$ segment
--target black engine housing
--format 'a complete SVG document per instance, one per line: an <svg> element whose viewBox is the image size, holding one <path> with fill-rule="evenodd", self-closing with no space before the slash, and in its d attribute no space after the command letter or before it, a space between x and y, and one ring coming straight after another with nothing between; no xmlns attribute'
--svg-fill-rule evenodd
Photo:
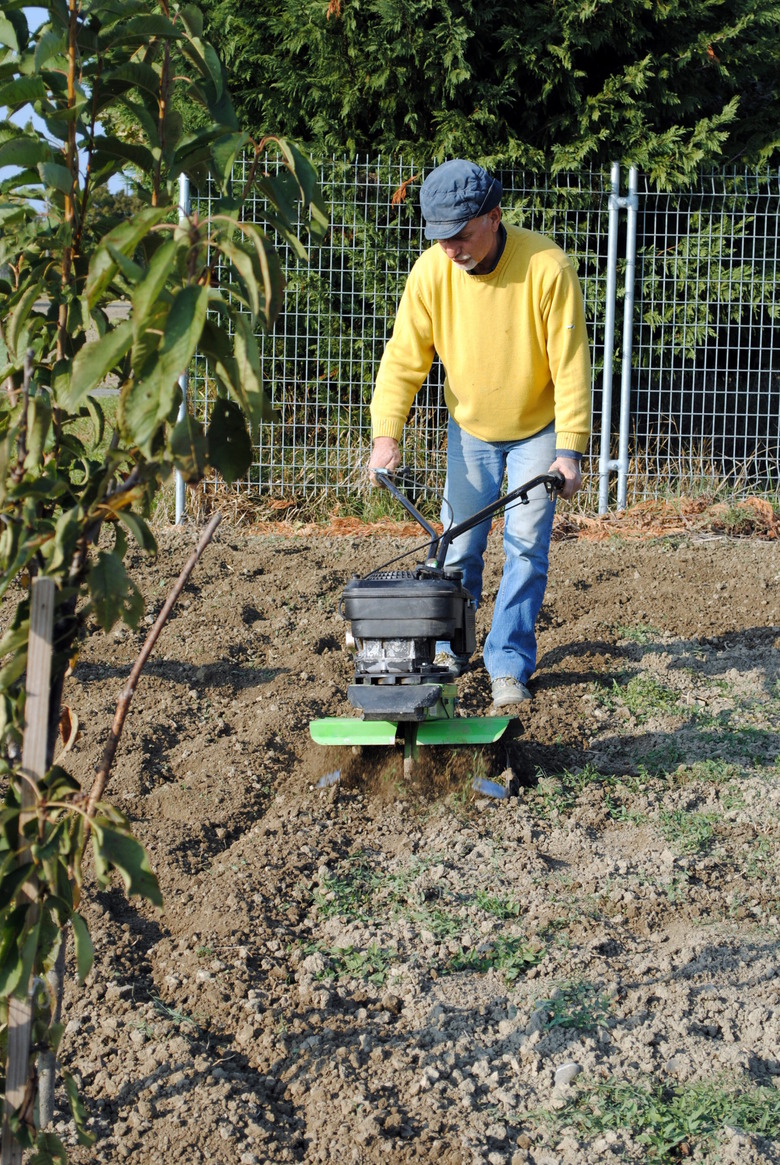
<svg viewBox="0 0 780 1165"><path fill-rule="evenodd" d="M414 683L446 674L446 670L433 665L436 641L448 641L454 654L469 657L475 649L475 600L463 586L461 571L445 572L419 566L415 570L376 572L364 579L353 579L346 585L340 608L342 615L350 622L356 681L360 683Z"/></svg>

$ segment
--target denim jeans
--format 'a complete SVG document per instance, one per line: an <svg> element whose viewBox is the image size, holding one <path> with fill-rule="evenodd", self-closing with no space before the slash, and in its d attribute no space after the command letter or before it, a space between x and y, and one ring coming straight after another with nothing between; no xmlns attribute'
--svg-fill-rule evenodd
<svg viewBox="0 0 780 1165"><path fill-rule="evenodd" d="M541 485L529 493L527 506L514 502L505 512L504 541L505 561L490 630L483 649L484 664L492 679L509 676L526 685L536 666L535 624L542 604L547 580L549 547L555 506ZM546 473L555 459L555 433L553 424L527 439L505 442L485 442L466 433L450 418L448 429L447 472L442 517L444 527L460 523L501 496L505 473L508 493L538 475ZM447 554L445 569L461 569L464 585L479 605L481 599L484 553L491 523L489 519L455 539ZM435 650L452 652L449 644L440 642Z"/></svg>

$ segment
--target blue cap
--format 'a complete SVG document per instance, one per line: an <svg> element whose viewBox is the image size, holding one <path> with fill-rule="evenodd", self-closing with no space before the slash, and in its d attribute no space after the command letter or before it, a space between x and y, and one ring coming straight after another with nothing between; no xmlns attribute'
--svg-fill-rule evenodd
<svg viewBox="0 0 780 1165"><path fill-rule="evenodd" d="M420 190L420 203L425 222L425 237L430 240L441 240L453 237L472 219L485 214L500 204L502 193L502 186L499 180L490 176L482 167L464 159L455 159L444 163L432 171L424 181Z"/></svg>

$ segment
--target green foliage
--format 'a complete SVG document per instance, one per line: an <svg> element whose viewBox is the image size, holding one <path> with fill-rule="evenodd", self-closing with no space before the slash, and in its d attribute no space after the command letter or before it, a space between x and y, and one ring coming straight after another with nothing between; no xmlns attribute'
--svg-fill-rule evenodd
<svg viewBox="0 0 780 1165"><path fill-rule="evenodd" d="M208 24L240 95L239 116L250 128L273 124L320 149L377 152L425 151L441 159L459 154L486 160L499 158L531 168L563 170L615 160L637 165L665 186L685 181L701 166L738 158L761 163L777 155L780 102L776 82L778 67L778 9L776 0L666 0L661 4L642 0L533 0L529 3L424 0L286 0L204 0Z"/></svg>
<svg viewBox="0 0 780 1165"><path fill-rule="evenodd" d="M649 1087L621 1080L611 1080L601 1084L584 1088L552 1118L557 1126L572 1126L579 1135L592 1139L609 1130L628 1130L638 1143L646 1146L651 1160L670 1162L692 1155L695 1148L706 1151L723 1135L726 1126L738 1128L746 1133L773 1135L780 1120L780 1097L773 1087L726 1087L714 1080L670 1088L659 1085Z"/></svg>
<svg viewBox="0 0 780 1165"><path fill-rule="evenodd" d="M327 961L325 969L314 977L319 980L363 979L377 986L383 985L387 978L389 970L396 958L395 952L381 948L373 941L364 952L354 947L336 948L320 951ZM320 949L315 945L306 948L307 954Z"/></svg>
<svg viewBox="0 0 780 1165"><path fill-rule="evenodd" d="M660 816L661 831L665 839L680 852L688 854L701 853L709 849L714 837L714 823L717 819L715 815L681 810L663 811Z"/></svg>
<svg viewBox="0 0 780 1165"><path fill-rule="evenodd" d="M537 1006L546 1012L545 1027L556 1027L584 1031L598 1027L607 1018L610 1008L609 997L595 984L582 980L577 980L563 984L550 999L541 1001Z"/></svg>
<svg viewBox="0 0 780 1165"><path fill-rule="evenodd" d="M446 967L447 972L474 971L482 973L492 970L501 972L506 982L511 983L517 979L530 967L536 966L544 958L545 950L543 945L529 941L523 936L500 935L476 948L460 951L451 957Z"/></svg>
<svg viewBox="0 0 780 1165"><path fill-rule="evenodd" d="M91 839L96 879L105 886L116 873L129 893L161 905L158 883L126 819L109 805L85 794L64 768L52 766L37 787L33 805L22 805L21 759L32 579L48 577L56 588L48 754L51 763L65 673L88 615L106 630L119 620L136 627L144 603L124 563L130 542L151 553L156 545L147 521L155 492L175 468L194 483L212 466L230 481L245 471L251 457L250 429L272 413L263 388L256 331L269 331L281 306L282 265L262 225L244 220L246 199L261 200L267 225L301 260L307 256L296 223L317 239L326 225L313 168L292 143L269 135L257 143L239 129L220 59L203 36L203 20L195 6L152 0L44 5L45 22L31 32L23 0L6 0L0 24L0 477L0 594L15 603L0 644L0 768L7 790L0 831L0 997L26 996L30 981L51 969L67 930L72 929L78 976L89 974L94 952L79 909L84 848ZM176 424L182 398L179 382L198 347L218 392L208 427L188 417ZM213 183L215 194L209 215L185 215L177 208L181 175ZM36 1046L45 1049L57 1043L49 998L36 995ZM40 1133L35 1161L63 1160L58 1138ZM232 186L233 161L240 150L250 157L240 190ZM111 188L130 171L138 178L136 195L114 195ZM105 410L96 391L108 382L118 389L118 407ZM187 129L181 109L201 110ZM20 1137L28 1127L11 1116Z"/></svg>

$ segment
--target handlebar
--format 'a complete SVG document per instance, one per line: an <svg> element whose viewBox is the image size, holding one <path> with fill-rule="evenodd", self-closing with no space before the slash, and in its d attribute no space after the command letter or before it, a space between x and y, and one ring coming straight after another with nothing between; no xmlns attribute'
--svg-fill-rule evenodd
<svg viewBox="0 0 780 1165"><path fill-rule="evenodd" d="M552 502L557 494L564 486L565 480L562 474L558 473L540 475L505 495L457 525L449 528L440 536L396 485L392 479L396 475L402 477L405 471L401 467L394 471L381 468L372 470L375 479L395 497L431 538L426 566L432 569L443 570L450 544L455 538L490 518L499 510L516 501L522 504L528 504L528 492L542 484Z"/></svg>

